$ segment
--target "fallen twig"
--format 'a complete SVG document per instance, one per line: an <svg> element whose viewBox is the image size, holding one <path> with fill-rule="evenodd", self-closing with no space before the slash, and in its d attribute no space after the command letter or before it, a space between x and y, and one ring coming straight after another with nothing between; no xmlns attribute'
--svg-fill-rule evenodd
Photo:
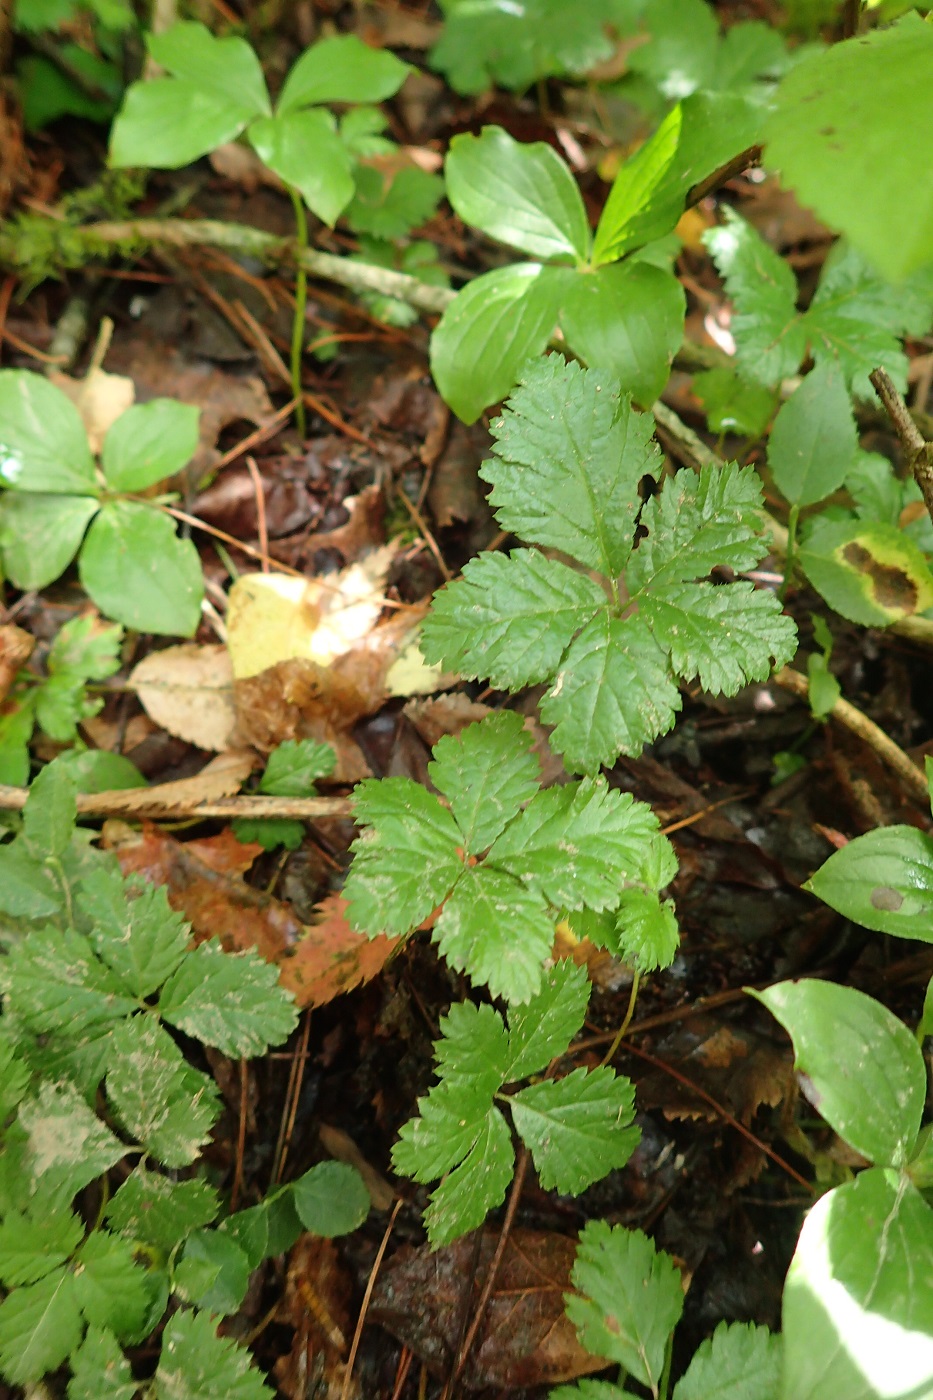
<svg viewBox="0 0 933 1400"><path fill-rule="evenodd" d="M235 818L287 818L310 821L326 817L344 817L350 815L351 803L348 797L320 797L302 798L261 795L241 795L202 801L180 800L157 785L149 788L129 789L77 795L78 815L97 818L113 817L174 819L215 818L227 820ZM29 794L29 789L0 784L0 810L23 810Z"/></svg>

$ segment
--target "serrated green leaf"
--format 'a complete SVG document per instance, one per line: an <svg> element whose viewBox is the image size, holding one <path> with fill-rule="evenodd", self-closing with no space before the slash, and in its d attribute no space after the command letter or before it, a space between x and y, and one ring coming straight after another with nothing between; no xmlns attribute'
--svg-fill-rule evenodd
<svg viewBox="0 0 933 1400"><path fill-rule="evenodd" d="M294 110L256 121L249 127L249 140L260 159L286 183L299 191L306 205L328 226L332 226L354 196L353 160L340 139L332 113L323 109Z"/></svg>
<svg viewBox="0 0 933 1400"><path fill-rule="evenodd" d="M632 888L623 892L617 912L615 938L611 946L612 951L643 973L669 966L673 961L680 944L680 936L674 906L671 901L661 901L653 891Z"/></svg>
<svg viewBox="0 0 933 1400"><path fill-rule="evenodd" d="M488 1112L474 1144L464 1159L432 1193L424 1220L432 1249L448 1243L482 1224L489 1211L501 1204L513 1172L514 1154L509 1130L500 1112L494 1108Z"/></svg>
<svg viewBox="0 0 933 1400"><path fill-rule="evenodd" d="M74 738L77 722L93 712L82 688L88 680L104 680L120 668L119 652L123 634L120 626L106 625L90 614L72 619L62 627L54 640L47 659L48 680L40 690L37 701L37 721L48 735L61 743Z"/></svg>
<svg viewBox="0 0 933 1400"><path fill-rule="evenodd" d="M530 263L514 263L485 274L466 284L446 310L431 336L430 353L432 375L443 398L463 421L471 424L488 407L501 401L517 381L522 365L542 354L554 331L568 279L577 275L567 268Z"/></svg>
<svg viewBox="0 0 933 1400"><path fill-rule="evenodd" d="M47 927L29 934L14 943L0 966L0 985L17 1014L29 1028L37 1032L62 1031L75 1040L92 1027L101 1028L130 1014L136 1007L135 999L126 995L121 982L95 956L85 937L73 931Z"/></svg>
<svg viewBox="0 0 933 1400"><path fill-rule="evenodd" d="M72 1373L67 1389L68 1400L132 1400L137 1395L139 1387L132 1377L130 1366L113 1334L106 1329L90 1326L82 1344L68 1358Z"/></svg>
<svg viewBox="0 0 933 1400"><path fill-rule="evenodd" d="M270 1400L272 1393L252 1365L249 1353L231 1340L216 1336L216 1320L205 1313L179 1311L172 1316L165 1328L159 1365L153 1380L153 1400L222 1400Z"/></svg>
<svg viewBox="0 0 933 1400"><path fill-rule="evenodd" d="M0 1278L7 1289L36 1282L69 1259L84 1235L84 1224L64 1203L51 1201L37 1214L12 1210L6 1213L0 1227Z"/></svg>
<svg viewBox="0 0 933 1400"><path fill-rule="evenodd" d="M448 1014L439 1021L442 1037L433 1044L439 1072L447 1086L460 1081L478 1099L480 1116L486 1110L485 1100L491 1098L505 1079L509 1062L509 1052L506 1032L501 1016L488 1005L476 1006L469 1002L453 1003Z"/></svg>
<svg viewBox="0 0 933 1400"><path fill-rule="evenodd" d="M467 223L498 240L540 259L564 258L580 264L587 256L591 239L581 192L567 165L546 142L519 143L499 126L486 126L478 137L466 133L453 137L444 166L448 196L456 213Z"/></svg>
<svg viewBox="0 0 933 1400"><path fill-rule="evenodd" d="M290 70L276 106L277 113L286 113L311 104L350 103L376 103L394 95L412 70L392 53L366 45L354 34L329 37L306 49Z"/></svg>
<svg viewBox="0 0 933 1400"><path fill-rule="evenodd" d="M647 27L645 41L631 56L631 69L649 79L667 99L676 99L698 89L712 86L720 43L717 16L713 9L702 0L654 0L651 9L644 17Z"/></svg>
<svg viewBox="0 0 933 1400"><path fill-rule="evenodd" d="M776 393L764 386L748 381L729 368L716 368L693 376L692 391L705 407L709 429L716 433L734 433L753 438L763 435L777 405Z"/></svg>
<svg viewBox="0 0 933 1400"><path fill-rule="evenodd" d="M907 824L876 828L834 852L803 887L845 916L865 927L902 937L933 941L933 842L927 834Z"/></svg>
<svg viewBox="0 0 933 1400"><path fill-rule="evenodd" d="M590 365L611 373L640 406L646 409L660 396L669 376L672 361L683 340L685 293L677 277L644 261L631 261L600 269L572 280L561 306L560 323L569 346Z"/></svg>
<svg viewBox="0 0 933 1400"><path fill-rule="evenodd" d="M853 465L858 447L858 435L848 395L841 374L833 362L825 362L811 371L778 412L769 437L768 462L775 484L789 503L802 507L821 501L841 487Z"/></svg>
<svg viewBox="0 0 933 1400"><path fill-rule="evenodd" d="M566 1295L567 1315L576 1327L583 1347L624 1367L637 1380L655 1390L662 1372L668 1340L683 1311L683 1295L680 1276L669 1254L656 1252L654 1243L641 1231L609 1226L603 1221L590 1221L582 1233L571 1279L579 1294Z"/></svg>
<svg viewBox="0 0 933 1400"><path fill-rule="evenodd" d="M281 743L270 754L258 788L260 792L272 795L297 797L314 795L314 784L317 779L328 776L333 770L337 758L331 745L308 739L299 741L289 740Z"/></svg>
<svg viewBox="0 0 933 1400"><path fill-rule="evenodd" d="M703 235L703 240L724 280L735 309L730 326L736 345L736 359L749 379L770 386L795 373L806 351L807 332L796 312L797 284L792 268L761 237L754 228L729 209L723 208L725 223Z"/></svg>
<svg viewBox="0 0 933 1400"><path fill-rule="evenodd" d="M490 1107L491 1094L479 1093L461 1078L434 1086L429 1094L418 1099L419 1115L403 1125L392 1151L392 1161L394 1169L418 1181L429 1182L445 1174L464 1158L476 1142L487 1114L498 1111Z"/></svg>
<svg viewBox="0 0 933 1400"><path fill-rule="evenodd" d="M304 1228L319 1236L331 1238L349 1233L358 1228L369 1214L371 1203L369 1193L359 1172L353 1167L336 1161L317 1164L293 1183L291 1189L295 1208Z"/></svg>
<svg viewBox="0 0 933 1400"><path fill-rule="evenodd" d="M212 940L199 944L167 980L160 995L159 1010L162 1017L177 1028L232 1057L252 1057L285 1040L298 1022L293 996L280 986L277 968L260 957L255 948L242 953L226 953L218 941Z"/></svg>
<svg viewBox="0 0 933 1400"><path fill-rule="evenodd" d="M670 664L642 618L622 620L604 615L595 617L574 641L565 656L552 686L540 704L541 721L555 726L550 742L572 771L593 773L602 765L611 765L621 753L640 755L644 745L670 729L683 702L670 674Z"/></svg>
<svg viewBox="0 0 933 1400"><path fill-rule="evenodd" d="M35 1284L14 1290L0 1304L0 1373L14 1385L29 1385L56 1370L79 1343L83 1330L83 1323L76 1296L74 1274L62 1266Z"/></svg>
<svg viewBox="0 0 933 1400"><path fill-rule="evenodd" d="M98 1118L72 1084L44 1082L40 1085L37 1096L22 1103L19 1112L19 1122L28 1135L30 1168L35 1178L44 1180L49 1186L59 1186L73 1196L83 1187L106 1172L126 1154L127 1149Z"/></svg>
<svg viewBox="0 0 933 1400"><path fill-rule="evenodd" d="M24 810L22 835L27 849L37 861L60 857L69 845L75 826L77 813L75 781L64 766L53 761L40 771L32 783Z"/></svg>
<svg viewBox="0 0 933 1400"><path fill-rule="evenodd" d="M577 1194L629 1160L640 1139L640 1130L634 1126L634 1089L630 1081L604 1066L591 1071L579 1069L560 1080L544 1080L509 1097L516 1131L530 1149L542 1189Z"/></svg>
<svg viewBox="0 0 933 1400"><path fill-rule="evenodd" d="M304 840L305 830L304 825L300 820L284 818L235 818L231 824L231 829L238 840L245 844L258 843L265 851L272 851L281 846L290 851L298 850Z"/></svg>
<svg viewBox="0 0 933 1400"><path fill-rule="evenodd" d="M933 606L933 577L924 554L904 532L892 526L821 518L809 530L799 552L800 564L809 581L835 611L864 626L885 626Z"/></svg>
<svg viewBox="0 0 933 1400"><path fill-rule="evenodd" d="M609 1382L582 1379L574 1386L560 1386L549 1391L549 1400L626 1400L630 1393Z"/></svg>
<svg viewBox="0 0 933 1400"><path fill-rule="evenodd" d="M435 594L432 609L423 625L420 645L426 660L434 664L441 662L467 676L488 678L496 688L517 689L544 681L552 676L573 636L609 601L603 588L594 579L532 549L516 549L509 555L484 552L467 563L461 576Z"/></svg>
<svg viewBox="0 0 933 1400"><path fill-rule="evenodd" d="M0 782L12 786L28 786L30 767L29 745L34 731L35 696L27 695L7 703L11 706L4 715L0 715ZM0 847L0 862L11 848L7 845ZM0 514L4 503L0 497ZM0 909L4 907L0 893ZM4 886L0 880L0 891Z"/></svg>
<svg viewBox="0 0 933 1400"><path fill-rule="evenodd" d="M604 779L552 787L537 794L493 845L487 861L520 879L553 907L571 909L585 905L597 911L617 906L622 882L635 876L644 844L657 830L657 818L646 804L637 802L629 795L608 787Z"/></svg>
<svg viewBox="0 0 933 1400"><path fill-rule="evenodd" d="M382 172L367 166L358 166L355 172L355 197L344 213L348 223L355 233L368 234L384 240L402 239L428 221L434 214L445 192L444 182L440 177L413 166L400 169L386 189ZM341 124L341 138L346 143L346 117Z"/></svg>
<svg viewBox="0 0 933 1400"><path fill-rule="evenodd" d="M227 1217L218 1226L219 1231L233 1239L245 1255L252 1271L270 1254L270 1208L273 1202L267 1197L262 1203ZM300 1221L296 1226L300 1233ZM281 1200L281 1195L275 1199Z"/></svg>
<svg viewBox="0 0 933 1400"><path fill-rule="evenodd" d="M894 283L933 259L933 216L927 190L906 150L893 139L894 133L929 130L933 120L933 30L912 12L889 28L881 28L805 56L782 81L766 128L768 161L796 191L802 203L815 209L824 221L842 230ZM863 172L873 170L873 199L864 200ZM897 235L893 233L891 212L897 210Z"/></svg>
<svg viewBox="0 0 933 1400"><path fill-rule="evenodd" d="M748 991L765 1005L787 1030L794 1042L795 1064L805 1077L802 1090L826 1120L846 1142L871 1161L883 1166L904 1166L919 1132L926 1090L926 1075L922 1053L913 1035L893 1013L869 996L852 988L813 979L780 982L762 992Z"/></svg>
<svg viewBox="0 0 933 1400"><path fill-rule="evenodd" d="M508 1064L502 1079L521 1079L544 1070L555 1056L564 1052L583 1024L590 993L590 984L584 968L577 966L568 958L560 961L545 973L540 991L525 1005L509 1007Z"/></svg>
<svg viewBox="0 0 933 1400"><path fill-rule="evenodd" d="M351 926L368 933L406 934L419 924L441 903L465 868L457 851L462 838L454 819L432 794L410 779L394 778L380 781L365 780L354 791L354 817L364 833L352 844L353 862L344 889Z"/></svg>
<svg viewBox="0 0 933 1400"><path fill-rule="evenodd" d="M110 867L96 871L83 881L77 899L77 907L88 923L88 939L98 954L134 998L143 999L151 995L179 967L187 952L190 929L181 916L170 908L165 887L149 885L135 892L128 888L118 868Z"/></svg>
<svg viewBox="0 0 933 1400"><path fill-rule="evenodd" d="M702 1342L696 1351L685 1373L674 1389L672 1400L779 1400L780 1394L783 1349L782 1338L765 1327L752 1324L720 1322L712 1336Z"/></svg>
<svg viewBox="0 0 933 1400"><path fill-rule="evenodd" d="M97 495L97 484L85 428L77 409L67 396L42 375L25 370L0 370L0 484L20 492Z"/></svg>
<svg viewBox="0 0 933 1400"><path fill-rule="evenodd" d="M238 1311L247 1290L251 1270L246 1253L231 1235L217 1230L196 1230L187 1237L181 1259L174 1269L175 1291L185 1300L216 1314L227 1315Z"/></svg>
<svg viewBox="0 0 933 1400"><path fill-rule="evenodd" d="M30 1075L27 1066L17 1053L13 1040L5 1031L5 1026L0 1025L0 1137L6 1120L24 1097L29 1085ZM8 1018L10 1013L8 1008L6 1013Z"/></svg>
<svg viewBox="0 0 933 1400"><path fill-rule="evenodd" d="M88 1322L112 1330L121 1340L135 1340L149 1312L150 1292L145 1271L135 1261L131 1243L104 1230L94 1230L79 1251L75 1261L75 1296Z"/></svg>
<svg viewBox="0 0 933 1400"><path fill-rule="evenodd" d="M433 784L449 801L452 814L460 829L467 852L475 856L486 850L518 813L522 805L540 789L540 764L531 750L533 736L525 729L521 716L504 710L464 729L457 737L445 736L433 748L433 760L427 770Z"/></svg>
<svg viewBox="0 0 933 1400"><path fill-rule="evenodd" d="M773 665L780 667L792 660L798 643L795 621L783 613L779 599L770 591L758 590L750 582L742 581L730 584L695 583L673 584L650 590L640 601L640 613L663 648L670 653L672 668L683 679L698 677L704 690L712 694L735 695L746 683L768 679Z"/></svg>
<svg viewBox="0 0 933 1400"><path fill-rule="evenodd" d="M106 1079L108 1096L123 1126L159 1160L169 1167L182 1167L194 1161L219 1113L218 1093L212 1079L189 1067L172 1039L152 1015L141 1014L125 1021L113 1031Z"/></svg>
<svg viewBox="0 0 933 1400"><path fill-rule="evenodd" d="M158 398L131 407L118 417L106 433L101 455L101 462L108 485L113 491L138 492L182 471L194 455L198 444L199 411L195 406L166 398Z"/></svg>
<svg viewBox="0 0 933 1400"><path fill-rule="evenodd" d="M192 540L177 537L173 520L153 507L129 501L108 501L93 521L78 561L81 583L102 612L136 631L192 637L198 625L203 594L203 578L200 560Z"/></svg>
<svg viewBox="0 0 933 1400"><path fill-rule="evenodd" d="M432 936L448 963L458 971L466 971L475 984L488 986L491 996L501 996L509 1002L525 1002L540 986L543 961L548 957L554 940L554 921L540 895L522 885L513 876L485 865L466 868L437 919Z"/></svg>
<svg viewBox="0 0 933 1400"><path fill-rule="evenodd" d="M490 499L502 528L532 542L562 550L611 579L619 575L631 552L635 520L641 506L638 488L643 476L657 477L661 457L652 437L654 422L650 415L635 413L613 379L595 370L586 370L555 355L529 366L494 429L496 454L481 467L480 475L494 487Z"/></svg>
<svg viewBox="0 0 933 1400"><path fill-rule="evenodd" d="M154 1246L167 1254L190 1232L213 1222L221 1209L217 1192L205 1181L197 1179L176 1182L138 1166L120 1187L105 1208L105 1217L110 1229Z"/></svg>
<svg viewBox="0 0 933 1400"><path fill-rule="evenodd" d="M64 906L64 892L52 871L34 859L21 836L9 844L0 846L0 909L15 917L36 920L58 915Z"/></svg>
<svg viewBox="0 0 933 1400"><path fill-rule="evenodd" d="M761 535L762 484L754 469L728 462L720 467L703 467L698 475L686 471L666 480L661 490L646 503L640 522L647 531L626 571L626 581L633 597L643 589L703 578L716 568L729 568L738 572L754 568L768 548Z"/></svg>
<svg viewBox="0 0 933 1400"><path fill-rule="evenodd" d="M41 589L58 579L76 555L86 532L88 524L100 508L99 500L89 495L59 495L9 491L0 496L0 546L5 574L14 585L24 590Z"/></svg>

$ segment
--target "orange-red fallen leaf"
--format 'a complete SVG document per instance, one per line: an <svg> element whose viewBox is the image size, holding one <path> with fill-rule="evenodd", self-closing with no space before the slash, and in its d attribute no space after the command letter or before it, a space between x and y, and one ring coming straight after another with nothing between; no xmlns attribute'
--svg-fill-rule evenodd
<svg viewBox="0 0 933 1400"><path fill-rule="evenodd" d="M0 625L0 703L6 698L18 672L31 655L35 645L35 639L31 634L12 624Z"/></svg>
<svg viewBox="0 0 933 1400"><path fill-rule="evenodd" d="M328 896L319 907L320 918L310 925L301 924L290 905L247 885L242 878L262 849L258 844L241 844L229 830L216 837L182 843L145 823L142 833L124 837L116 825L106 828L107 844L115 850L124 874L141 874L147 882L167 886L170 905L191 924L198 942L218 935L227 949L238 952L254 946L267 961L279 966L281 984L293 992L300 1007L320 1006L378 975L399 940L380 936L371 940L351 929L345 915L346 901L339 895Z"/></svg>
<svg viewBox="0 0 933 1400"><path fill-rule="evenodd" d="M557 1233L516 1229L508 1239L484 1320L460 1381L465 1389L516 1389L565 1382L606 1368L607 1362L583 1349L564 1310L564 1293L570 1289L570 1274L577 1242ZM369 1316L405 1344L437 1375L448 1376L454 1363L464 1313L474 1305L497 1243L498 1231L484 1230L475 1270L473 1235L433 1252L427 1247L403 1247L384 1265L374 1288Z"/></svg>
<svg viewBox="0 0 933 1400"><path fill-rule="evenodd" d="M322 1400L339 1400L344 1388L345 1364L351 1322L350 1309L352 1282L333 1241L305 1234L299 1238L289 1256L284 1295L278 1311L278 1320L296 1329L291 1351L276 1362L274 1371L279 1391L291 1400L302 1400L309 1395L320 1396ZM356 1400L360 1392L354 1385L349 1394Z"/></svg>
<svg viewBox="0 0 933 1400"><path fill-rule="evenodd" d="M400 940L381 935L372 939L351 929L346 917L347 902L342 896L335 894L327 897L319 907L321 917L310 926L302 939L280 962L281 984L293 992L300 1007L321 1006L378 975Z"/></svg>

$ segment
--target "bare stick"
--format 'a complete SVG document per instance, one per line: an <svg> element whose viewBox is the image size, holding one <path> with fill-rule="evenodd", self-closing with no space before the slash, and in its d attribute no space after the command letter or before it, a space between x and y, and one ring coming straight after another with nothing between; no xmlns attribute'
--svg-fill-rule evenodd
<svg viewBox="0 0 933 1400"><path fill-rule="evenodd" d="M185 801L169 791L176 784L165 784L162 792L158 786L77 795L77 808L79 815L95 818L114 816L171 819L199 818L276 817L313 821L321 818L349 816L351 810L350 799L345 797L321 797L303 798L260 795L235 796L203 801ZM29 789L0 784L0 810L23 810L29 794Z"/></svg>
<svg viewBox="0 0 933 1400"><path fill-rule="evenodd" d="M884 369L876 368L868 377L876 390L893 425L904 450L908 464L920 488L929 515L933 520L933 444L926 442L895 385Z"/></svg>

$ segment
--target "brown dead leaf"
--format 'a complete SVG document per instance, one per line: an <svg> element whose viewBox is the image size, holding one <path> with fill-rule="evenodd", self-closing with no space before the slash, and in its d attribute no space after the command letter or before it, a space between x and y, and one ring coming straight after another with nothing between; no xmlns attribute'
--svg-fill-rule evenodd
<svg viewBox="0 0 933 1400"><path fill-rule="evenodd" d="M0 625L0 702L5 700L18 672L31 655L35 645L35 638L29 633L12 624Z"/></svg>
<svg viewBox="0 0 933 1400"><path fill-rule="evenodd" d="M85 379L78 379L57 371L48 377L76 406L84 424L92 452L96 455L100 453L108 429L135 401L135 387L132 379L93 367Z"/></svg>
<svg viewBox="0 0 933 1400"><path fill-rule="evenodd" d="M293 1327L295 1334L290 1354L279 1358L273 1368L279 1391L291 1400L303 1400L312 1395L322 1400L340 1400L344 1393L346 1356L351 1326L350 1304L352 1296L352 1280L333 1241L303 1233L289 1255L284 1295L277 1314L278 1320ZM344 1400L357 1400L360 1392L354 1381Z"/></svg>
<svg viewBox="0 0 933 1400"><path fill-rule="evenodd" d="M135 688L140 701L150 717L170 733L202 749L221 752L228 747L236 719L233 697L233 675L229 654L225 646L185 643L150 653L135 667L129 678L128 685Z"/></svg>
<svg viewBox="0 0 933 1400"><path fill-rule="evenodd" d="M365 1157L353 1139L341 1129L322 1123L319 1126L319 1139L324 1150L334 1159L355 1168L364 1181L374 1209L381 1211L390 1210L396 1198L396 1193L385 1179Z"/></svg>
<svg viewBox="0 0 933 1400"><path fill-rule="evenodd" d="M236 142L226 142L217 147L208 155L209 163L217 174L237 185L249 194L253 194L261 186L282 191L284 187L281 180L258 156L250 147Z"/></svg>
<svg viewBox="0 0 933 1400"><path fill-rule="evenodd" d="M492 712L490 707L471 700L462 690L423 699L411 699L405 706L403 712L427 746L431 749L445 735L457 736L471 723L478 722Z"/></svg>
<svg viewBox="0 0 933 1400"><path fill-rule="evenodd" d="M346 917L347 902L340 894L331 894L318 907L318 917L304 932L303 937L279 959L281 984L293 992L300 1007L321 1006L377 976L401 940L380 935L372 939L353 930Z"/></svg>
<svg viewBox="0 0 933 1400"><path fill-rule="evenodd" d="M483 1322L460 1382L466 1389L514 1389L559 1383L605 1369L607 1362L585 1351L564 1311L564 1293L571 1288L570 1274L577 1242L554 1232L518 1229L510 1234ZM477 1268L473 1268L475 1240L472 1234L442 1249L404 1247L383 1267L374 1289L369 1316L414 1351L435 1375L447 1376L454 1363L461 1333L461 1321L475 1302L499 1238L496 1229L483 1231Z"/></svg>
<svg viewBox="0 0 933 1400"><path fill-rule="evenodd" d="M198 805L234 795L249 776L255 764L255 755L249 750L231 749L213 759L194 777L148 787L100 793L95 795L98 808L105 803L109 815L129 814L137 817L164 816L167 811L182 816Z"/></svg>
<svg viewBox="0 0 933 1400"><path fill-rule="evenodd" d="M683 1075L744 1124L749 1124L759 1106L777 1106L794 1090L791 1057L779 1044L737 1024L728 1024L711 1015L694 1017L674 1030L656 1048L657 1057ZM670 1118L700 1118L716 1121L719 1116L713 1106L662 1070L649 1070L638 1082L639 1103L646 1108L659 1108Z"/></svg>

